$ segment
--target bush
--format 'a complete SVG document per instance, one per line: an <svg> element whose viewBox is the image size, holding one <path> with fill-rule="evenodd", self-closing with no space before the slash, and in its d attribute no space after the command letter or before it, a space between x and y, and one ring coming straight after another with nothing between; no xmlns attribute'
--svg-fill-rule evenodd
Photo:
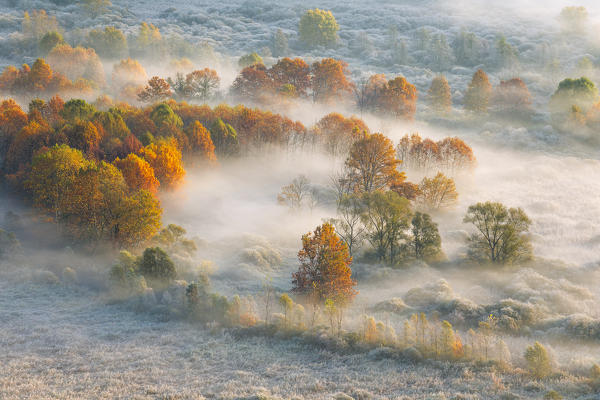
<svg viewBox="0 0 600 400"><path fill-rule="evenodd" d="M541 344L539 342L535 342L534 345L528 347L525 352L524 356L527 363L527 366L532 376L538 379L542 379L548 376L552 371L551 360L549 355L545 347Z"/></svg>
<svg viewBox="0 0 600 400"><path fill-rule="evenodd" d="M159 247L152 248L147 248L138 262L138 267L139 273L145 277L152 287L158 286L163 287L167 286L170 282L176 278L176 274L175 265L166 252Z"/></svg>

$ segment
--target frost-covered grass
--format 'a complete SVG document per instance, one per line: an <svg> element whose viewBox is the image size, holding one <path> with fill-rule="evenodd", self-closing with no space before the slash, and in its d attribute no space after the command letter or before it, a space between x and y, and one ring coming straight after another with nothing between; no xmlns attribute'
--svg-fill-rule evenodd
<svg viewBox="0 0 600 400"><path fill-rule="evenodd" d="M530 398L541 398L546 386L574 390L578 383L572 378L558 378L528 390L527 381L518 375L506 375L484 368L480 370L470 365L428 364L415 364L377 357L377 353L345 355L301 344L297 341L252 337L234 338L226 334L211 334L195 325L176 321L162 321L158 315L136 314L117 305L108 305L92 292L61 286L11 282L0 285L0 317L2 324L0 331L0 398L48 399L115 398L156 399L169 398L196 399L207 398L230 399L244 398L262 394L271 397L316 399L331 398L342 393L361 399L373 398L436 399L462 398L471 399L498 398L508 391Z"/></svg>

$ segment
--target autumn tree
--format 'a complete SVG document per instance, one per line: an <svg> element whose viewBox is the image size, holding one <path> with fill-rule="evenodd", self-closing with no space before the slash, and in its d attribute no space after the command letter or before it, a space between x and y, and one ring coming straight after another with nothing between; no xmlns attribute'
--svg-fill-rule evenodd
<svg viewBox="0 0 600 400"><path fill-rule="evenodd" d="M359 140L352 145L349 156L346 161L345 165L349 170L350 175L355 182L357 190L364 192L371 192L388 188L392 185L401 182L405 179L405 175L396 170L401 161L397 160L393 144L393 142L382 134L367 134L364 138Z"/></svg>
<svg viewBox="0 0 600 400"><path fill-rule="evenodd" d="M70 147L80 150L89 158L97 158L99 152L100 142L102 138L95 125L88 121L77 120L72 124L66 124L60 132L67 138Z"/></svg>
<svg viewBox="0 0 600 400"><path fill-rule="evenodd" d="M489 81L488 75L483 70L479 69L475 73L470 84L469 84L464 97L464 105L467 110L477 113L487 113L492 91L492 87Z"/></svg>
<svg viewBox="0 0 600 400"><path fill-rule="evenodd" d="M293 85L295 93L299 97L307 97L311 84L310 66L305 61L300 58L282 58L268 70L268 76L274 81L274 86L280 88L286 85Z"/></svg>
<svg viewBox="0 0 600 400"><path fill-rule="evenodd" d="M206 162L213 163L217 160L215 153L215 146L212 141L210 132L198 121L195 121L186 128L186 134L188 138L191 152L193 157Z"/></svg>
<svg viewBox="0 0 600 400"><path fill-rule="evenodd" d="M397 77L387 82L376 101L377 105L376 110L381 113L392 116L396 118L412 119L416 111L417 91L416 87L410 83L403 77Z"/></svg>
<svg viewBox="0 0 600 400"><path fill-rule="evenodd" d="M206 102L214 96L220 84L220 79L216 71L208 68L201 70L197 70L192 72L186 76L186 86L188 89L188 94L191 99L197 99L202 102Z"/></svg>
<svg viewBox="0 0 600 400"><path fill-rule="evenodd" d="M112 83L114 88L121 89L129 85L137 85L145 83L147 80L147 75L145 70L141 64L136 60L129 58L127 58L114 65L112 75Z"/></svg>
<svg viewBox="0 0 600 400"><path fill-rule="evenodd" d="M338 100L343 100L348 94L352 93L353 84L347 78L347 64L343 61L336 60L331 58L327 58L313 63L311 67L312 77L312 91L313 101L326 103Z"/></svg>
<svg viewBox="0 0 600 400"><path fill-rule="evenodd" d="M121 172L125 181L130 188L134 190L138 190L142 189L154 194L156 194L160 185L154 174L154 170L149 163L135 154L130 153L122 160L118 158L113 161L113 163Z"/></svg>
<svg viewBox="0 0 600 400"><path fill-rule="evenodd" d="M366 228L366 235L367 239L373 248L376 259L381 262L386 262L393 265L400 261L405 255L405 243L408 238L407 230L409 226L411 213L409 201L392 191L383 192L381 191L370 192L363 194L364 206L362 217L363 222Z"/></svg>
<svg viewBox="0 0 600 400"><path fill-rule="evenodd" d="M339 308L338 319L340 325L341 323L343 309L350 303L357 293L354 287L357 283L351 278L352 272L350 267L352 259L344 242L339 238L331 224L326 223L316 228L314 232L303 235L302 240L302 248L298 254L300 265L298 271L292 274L293 292L306 297L311 301L315 313L318 306L328 299L332 299Z"/></svg>
<svg viewBox="0 0 600 400"><path fill-rule="evenodd" d="M168 82L158 76L154 76L149 80L147 84L144 88L138 95L138 100L142 102L149 103L154 103L163 101L171 97L173 93L170 86Z"/></svg>
<svg viewBox="0 0 600 400"><path fill-rule="evenodd" d="M155 25L142 22L139 27L138 34L134 39L130 47L133 55L146 56L151 56L154 58L161 57L164 53L164 45L162 36L159 29Z"/></svg>
<svg viewBox="0 0 600 400"><path fill-rule="evenodd" d="M339 26L331 11L316 9L307 10L300 20L299 25L299 31L300 39L307 47L324 46L332 46L337 42L338 38L337 32L339 31Z"/></svg>
<svg viewBox="0 0 600 400"><path fill-rule="evenodd" d="M450 112L452 106L451 91L450 87L446 78L440 75L435 77L432 82L428 91L428 101L430 106L436 113L441 114L445 114Z"/></svg>
<svg viewBox="0 0 600 400"><path fill-rule="evenodd" d="M47 32L59 32L60 28L57 20L55 16L49 16L45 10L34 10L31 12L24 11L23 18L21 25L21 29L23 34L26 38L35 40L37 43Z"/></svg>
<svg viewBox="0 0 600 400"><path fill-rule="evenodd" d="M273 82L271 78L269 77L267 69L263 64L257 64L244 68L236 78L233 83L230 90L233 95L237 97L253 101L260 102L265 101L274 92Z"/></svg>
<svg viewBox="0 0 600 400"><path fill-rule="evenodd" d="M32 161L31 169L28 179L25 183L25 187L31 192L34 205L37 207L47 211L53 215L56 222L58 222L68 200L67 195L67 189L74 182L79 170L89 165L89 161L86 160L81 151L73 149L66 145L56 145L48 150L35 156Z"/></svg>
<svg viewBox="0 0 600 400"><path fill-rule="evenodd" d="M179 185L183 180L185 173L182 163L182 155L174 140L162 140L157 143L152 143L141 149L140 154L150 165L153 169L156 177L160 183L164 188L171 189Z"/></svg>
<svg viewBox="0 0 600 400"><path fill-rule="evenodd" d="M59 44L52 49L47 57L48 64L56 71L62 74L72 81L82 79L91 81L100 86L104 86L105 82L105 76L104 69L100 60L94 49L79 47L74 48L67 44Z"/></svg>
<svg viewBox="0 0 600 400"><path fill-rule="evenodd" d="M419 185L419 190L420 194L417 198L417 203L426 210L436 211L442 209L451 207L457 204L458 195L453 178L446 177L443 173L439 172L434 178L424 178Z"/></svg>
<svg viewBox="0 0 600 400"><path fill-rule="evenodd" d="M441 238L439 234L438 227L436 223L432 221L430 215L419 212L416 212L411 221L411 229L410 246L416 260L435 260L439 258L441 254Z"/></svg>
<svg viewBox="0 0 600 400"><path fill-rule="evenodd" d="M299 175L298 177L294 178L290 184L282 187L281 192L277 196L278 204L286 205L293 209L300 209L306 199L310 194L311 188L309 179L304 175Z"/></svg>
<svg viewBox="0 0 600 400"><path fill-rule="evenodd" d="M531 223L529 218L521 208L508 208L502 204L495 202L476 203L469 207L463 222L472 224L477 231L468 238L469 256L475 260L486 261L496 264L511 264L529 260L532 256L532 248L528 234Z"/></svg>
<svg viewBox="0 0 600 400"><path fill-rule="evenodd" d="M347 155L353 143L362 138L364 134L369 132L367 125L361 120L355 117L347 118L338 113L330 113L319 120L315 125L314 132L317 136L319 142L323 145L325 150L330 154L334 156Z"/></svg>
<svg viewBox="0 0 600 400"><path fill-rule="evenodd" d="M492 99L492 104L494 109L498 114L510 117L527 117L532 111L532 97L525 83L519 78L514 78L507 81L501 81L494 91Z"/></svg>

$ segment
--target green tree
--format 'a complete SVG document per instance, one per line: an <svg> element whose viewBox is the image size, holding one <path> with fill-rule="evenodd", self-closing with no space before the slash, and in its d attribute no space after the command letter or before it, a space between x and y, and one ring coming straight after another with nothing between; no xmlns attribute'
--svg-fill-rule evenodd
<svg viewBox="0 0 600 400"><path fill-rule="evenodd" d="M376 192L366 193L363 196L365 203L365 210L363 213L363 222L366 228L366 235L369 242L375 251L375 255L379 261L385 261L392 265L396 264L404 254L405 249L404 242L408 239L406 231L409 226L411 213L409 201L392 191L385 192L375 191Z"/></svg>
<svg viewBox="0 0 600 400"><path fill-rule="evenodd" d="M175 113L169 105L165 103L161 103L154 107L150 115L150 118L157 128L160 133L164 136L171 136L175 130L179 130L183 127L183 123L181 118Z"/></svg>
<svg viewBox="0 0 600 400"><path fill-rule="evenodd" d="M219 118L214 121L210 129L210 135L214 144L216 154L220 157L236 156L239 152L239 143L237 133L231 125L224 122Z"/></svg>
<svg viewBox="0 0 600 400"><path fill-rule="evenodd" d="M110 0L83 0L82 3L86 10L91 16L95 18L101 14L105 13L107 10L112 4Z"/></svg>
<svg viewBox="0 0 600 400"><path fill-rule="evenodd" d="M73 99L66 102L63 108L60 112L60 115L65 119L69 121L74 121L81 120L83 121L88 120L96 113L96 109L92 105L88 104L85 100L79 99Z"/></svg>
<svg viewBox="0 0 600 400"><path fill-rule="evenodd" d="M575 106L582 110L584 113L588 111L598 99L598 90L592 81L585 77L574 79L567 78L560 82L557 89L550 99L550 109L555 116L560 116L570 112L573 106Z"/></svg>
<svg viewBox="0 0 600 400"><path fill-rule="evenodd" d="M322 10L317 8L309 10L301 17L299 24L299 30L300 40L309 47L322 46L329 46L333 45L337 42L338 38L337 32L339 31L339 26L331 11Z"/></svg>
<svg viewBox="0 0 600 400"><path fill-rule="evenodd" d="M52 31L47 33L41 38L38 46L39 52L42 56L46 56L56 46L61 44L65 44L63 37L60 33L55 31Z"/></svg>
<svg viewBox="0 0 600 400"><path fill-rule="evenodd" d="M468 242L470 257L481 261L485 260L497 264L508 264L526 261L532 258L532 248L528 234L531 221L521 208L508 208L502 204L495 202L476 203L469 207L463 222L473 224L477 232L470 236Z"/></svg>
<svg viewBox="0 0 600 400"><path fill-rule="evenodd" d="M441 254L441 238L439 234L438 227L436 223L432 221L430 215L419 212L416 212L411 222L411 227L412 235L410 239L410 243L415 259L436 260Z"/></svg>
<svg viewBox="0 0 600 400"><path fill-rule="evenodd" d="M262 57L255 52L242 56L238 61L238 65L242 68L245 68L254 65L259 64L263 64L263 61Z"/></svg>
<svg viewBox="0 0 600 400"><path fill-rule="evenodd" d="M139 261L139 265L138 269L140 274L142 274L151 285L153 287L157 287L161 288L166 286L177 276L176 272L175 265L166 252L159 247L145 249Z"/></svg>
<svg viewBox="0 0 600 400"><path fill-rule="evenodd" d="M119 59L125 56L127 52L127 40L122 31L112 26L104 27L104 30L96 29L89 32L88 37L88 45L93 48L100 57L111 59Z"/></svg>
<svg viewBox="0 0 600 400"><path fill-rule="evenodd" d="M552 371L552 366L551 359L546 349L543 345L536 341L533 346L528 346L524 354L525 359L527 363L527 366L532 376L538 379L542 379L548 376Z"/></svg>

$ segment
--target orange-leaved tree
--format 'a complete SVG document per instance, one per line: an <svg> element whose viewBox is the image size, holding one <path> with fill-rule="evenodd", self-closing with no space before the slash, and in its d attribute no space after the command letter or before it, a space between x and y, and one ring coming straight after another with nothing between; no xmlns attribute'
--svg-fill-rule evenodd
<svg viewBox="0 0 600 400"><path fill-rule="evenodd" d="M159 182L156 178L153 169L147 161L132 153L129 153L125 159L116 158L113 163L122 173L126 183L131 189L136 190L144 189L154 194L158 193Z"/></svg>
<svg viewBox="0 0 600 400"><path fill-rule="evenodd" d="M350 150L350 154L346 161L346 166L349 170L350 176L354 182L356 190L363 192L370 192L378 190L384 190L393 185L397 185L405 180L405 175L397 170L397 166L402 162L396 158L396 153L394 147L393 142L382 134L377 133L372 135L366 134L364 137L353 144Z"/></svg>
<svg viewBox="0 0 600 400"><path fill-rule="evenodd" d="M318 305L327 300L331 300L337 305L338 313L338 326L342 324L342 309L349 304L358 292L354 288L357 283L352 278L352 272L350 266L353 258L349 255L347 245L339 238L330 222L317 227L314 232L303 235L302 240L302 248L298 254L300 265L298 271L292 274L293 292L305 297L313 304L313 311L312 324L314 322Z"/></svg>

